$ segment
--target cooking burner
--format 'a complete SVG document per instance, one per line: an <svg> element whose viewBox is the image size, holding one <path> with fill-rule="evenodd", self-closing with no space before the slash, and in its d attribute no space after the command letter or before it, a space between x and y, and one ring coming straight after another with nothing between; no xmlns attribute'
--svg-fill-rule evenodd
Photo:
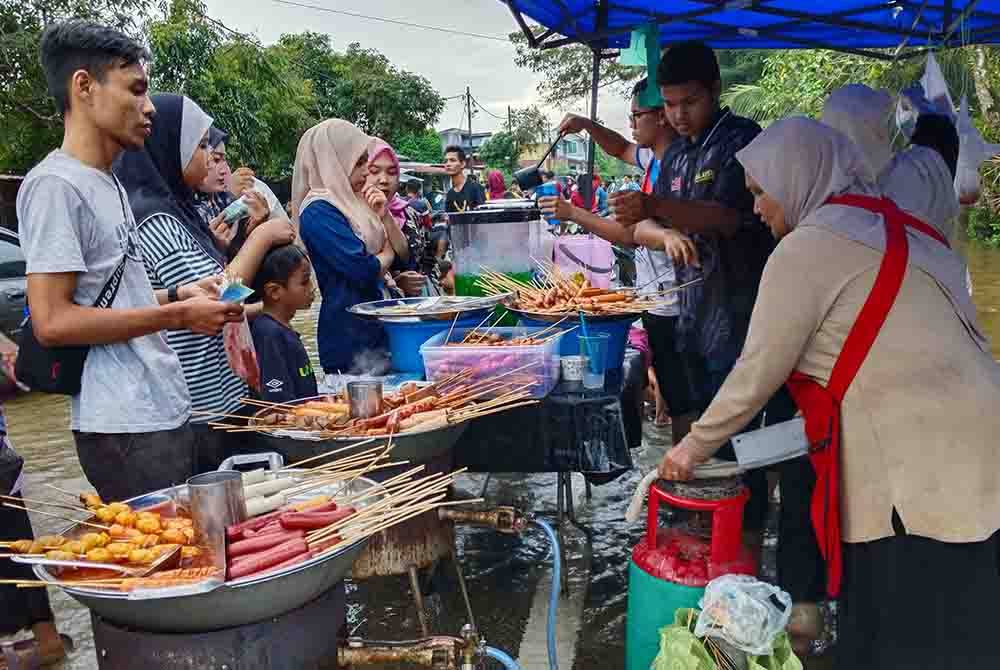
<svg viewBox="0 0 1000 670"><path fill-rule="evenodd" d="M730 477L685 481L685 482L662 480L657 481L656 486L665 491L679 497L696 500L720 500L733 497L740 494L746 488L739 475Z"/></svg>
<svg viewBox="0 0 1000 670"><path fill-rule="evenodd" d="M227 668L233 670L318 670L337 667L338 635L346 620L345 585L341 582L325 594L296 610L266 621L207 633L185 634L148 633L117 626L92 613L91 617L99 670L198 670Z"/></svg>

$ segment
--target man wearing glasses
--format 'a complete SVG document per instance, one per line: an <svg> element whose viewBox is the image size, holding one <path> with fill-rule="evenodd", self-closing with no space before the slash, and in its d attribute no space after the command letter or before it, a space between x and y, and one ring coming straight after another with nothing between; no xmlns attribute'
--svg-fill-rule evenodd
<svg viewBox="0 0 1000 670"><path fill-rule="evenodd" d="M651 101L644 94L651 83L644 78L634 86L630 117L633 142L585 117L569 114L560 125L560 133L586 131L610 155L644 170L644 177L635 189L647 194L652 193L663 162L672 150L678 135L668 121L662 105L644 106L642 100ZM679 360L674 340L675 323L678 317L678 304L661 305L643 316L643 325L648 334L658 389L665 403L657 399L656 425L662 426L670 421L676 444L686 433L694 416L690 386L685 368ZM672 230L658 237L659 249L638 246L635 256L637 287L642 294L658 295L661 290L672 288L675 282L675 267L697 262L694 245L688 235ZM603 218L565 202L544 198L539 201L540 208L562 220L574 221L590 232L621 246L637 247L634 237L635 224L621 225L613 219ZM621 192L630 190L631 180L627 177Z"/></svg>

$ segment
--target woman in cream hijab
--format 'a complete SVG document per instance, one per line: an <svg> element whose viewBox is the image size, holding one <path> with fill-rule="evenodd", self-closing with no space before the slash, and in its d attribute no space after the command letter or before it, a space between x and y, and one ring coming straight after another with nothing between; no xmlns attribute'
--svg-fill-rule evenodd
<svg viewBox="0 0 1000 670"><path fill-rule="evenodd" d="M1000 454L993 443L1000 430L1000 370L977 331L973 315L963 313L955 294L963 292L941 257L923 252L909 231L910 253L902 287L867 357L841 403L840 497L843 579L840 591L838 668L879 670L992 666L996 656L991 644L993 613L1000 596L997 558L1000 545ZM886 243L882 216L859 208L826 203L832 195L880 195L860 154L844 135L813 120L793 117L774 123L737 155L755 199L755 208L780 242L766 265L743 353L711 405L684 440L665 455L659 471L666 479L685 479L755 415L795 370L824 386L880 268Z"/></svg>
<svg viewBox="0 0 1000 670"><path fill-rule="evenodd" d="M893 105L893 98L884 90L874 90L863 84L856 83L846 85L834 90L825 101L821 118L822 122L841 132L854 142L868 171L868 177L872 180L877 179L892 158L891 140L889 132L889 120Z"/></svg>
<svg viewBox="0 0 1000 670"><path fill-rule="evenodd" d="M318 331L320 361L326 373L382 374L387 368L384 333L378 322L364 320L346 311L353 305L382 298L383 277L395 260L399 243L406 249L405 241L387 210L385 196L376 186L368 184L368 156L374 140L346 120L329 119L307 130L298 144L292 183L292 208L300 235L310 255L322 297Z"/></svg>

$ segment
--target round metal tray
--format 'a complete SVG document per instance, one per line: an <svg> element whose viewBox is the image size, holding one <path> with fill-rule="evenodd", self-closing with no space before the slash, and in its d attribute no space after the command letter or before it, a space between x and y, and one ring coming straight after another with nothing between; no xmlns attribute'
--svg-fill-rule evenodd
<svg viewBox="0 0 1000 670"><path fill-rule="evenodd" d="M512 313L519 316L549 323L557 323L563 320L565 327L570 327L574 324L579 323L579 314L575 312L568 312L556 314L550 314L536 313L511 307L508 303L503 306ZM600 315L585 314L586 322L600 322L633 321L641 317L642 312L637 312L630 314Z"/></svg>
<svg viewBox="0 0 1000 670"><path fill-rule="evenodd" d="M317 438L314 431L286 430L279 434L259 433L254 438L260 451L273 451L281 454L286 463L294 463L339 448L362 442L367 442L368 437L341 437ZM427 463L450 451L466 429L466 422L439 428L394 434L391 455L393 461L406 460L413 464ZM287 404L300 404L327 397L322 395L293 401ZM353 454L355 450L348 450L337 456L344 459ZM252 416L252 422L270 410L262 410ZM370 443L359 447L358 451L372 447Z"/></svg>
<svg viewBox="0 0 1000 670"><path fill-rule="evenodd" d="M149 632L186 633L208 632L252 623L275 617L298 608L323 594L349 575L354 562L368 542L367 538L353 543L333 553L306 561L281 572L226 582L207 592L180 596L140 599L131 598L130 594L83 588L64 588L66 593L101 617L115 624ZM368 478L358 478L352 482L347 492L358 493L380 485ZM35 566L34 571L38 579L55 582L55 577L42 566ZM179 497L184 485L155 492ZM377 495L358 505L362 507L377 501ZM133 503L143 500L145 495L125 501ZM322 494L323 489L311 491L310 496ZM77 526L71 526L62 533L72 532Z"/></svg>
<svg viewBox="0 0 1000 670"><path fill-rule="evenodd" d="M513 294L508 294L482 297L440 296L393 299L375 301L358 304L348 308L349 312L362 317L395 322L422 321L436 321L452 319L458 314L490 310Z"/></svg>

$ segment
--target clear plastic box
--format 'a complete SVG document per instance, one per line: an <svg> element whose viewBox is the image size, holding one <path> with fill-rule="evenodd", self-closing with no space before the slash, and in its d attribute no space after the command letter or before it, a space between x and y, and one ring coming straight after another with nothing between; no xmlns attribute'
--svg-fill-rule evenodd
<svg viewBox="0 0 1000 670"><path fill-rule="evenodd" d="M484 344L456 346L445 346L447 331L437 334L422 345L420 351L424 361L427 379L433 382L442 380L467 368L474 369L470 382L485 382L491 380L507 382L506 386L481 395L482 399L491 398L524 387L535 398L544 398L558 383L560 371L559 349L560 331L549 329L541 335L544 343L533 345L499 346ZM488 329L490 333L498 335L507 340L542 332L544 328L501 327ZM450 342L461 342L471 329L456 329L451 335Z"/></svg>

